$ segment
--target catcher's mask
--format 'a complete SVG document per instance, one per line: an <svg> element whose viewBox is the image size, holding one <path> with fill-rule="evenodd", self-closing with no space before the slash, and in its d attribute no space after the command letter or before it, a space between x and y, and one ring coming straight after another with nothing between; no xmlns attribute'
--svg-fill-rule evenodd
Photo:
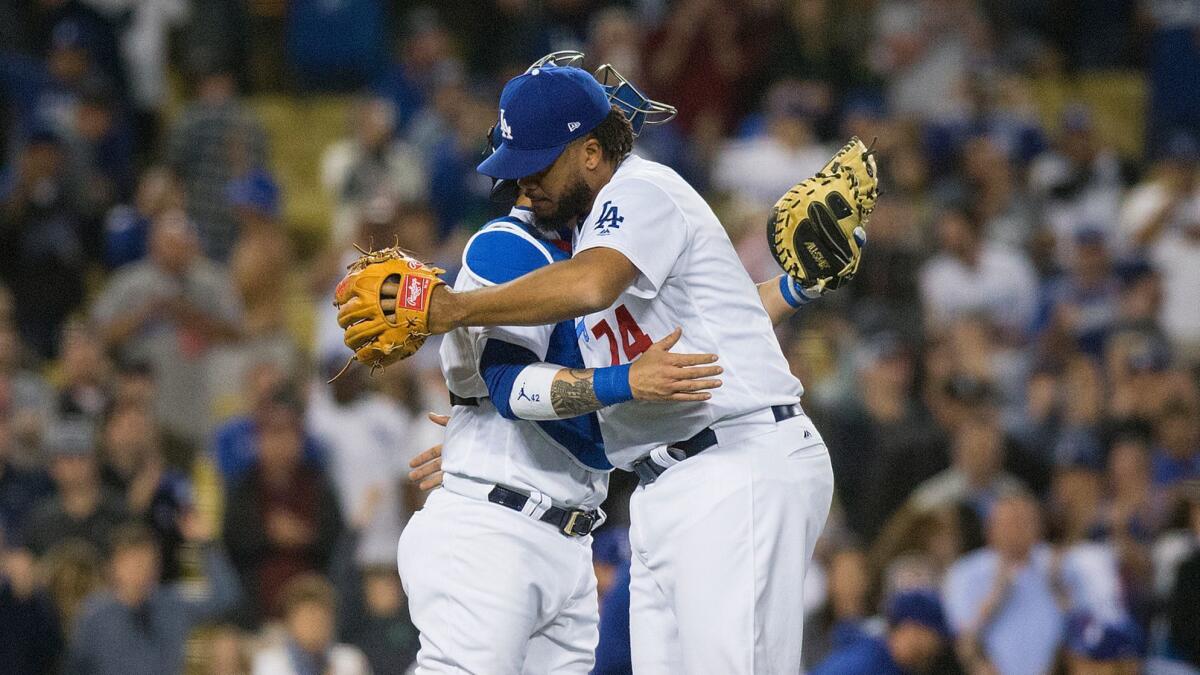
<svg viewBox="0 0 1200 675"><path fill-rule="evenodd" d="M602 64L593 75L603 87L610 102L618 107L630 122L634 137L638 136L645 125L654 125L667 123L677 115L675 107L650 99L610 64ZM585 57L582 52L571 50L562 50L545 55L530 65L526 73L546 65L580 67ZM515 201L518 190L515 180L494 179L490 197L493 202L508 203ZM494 124L488 131L483 158L490 156L501 142L498 125Z"/></svg>

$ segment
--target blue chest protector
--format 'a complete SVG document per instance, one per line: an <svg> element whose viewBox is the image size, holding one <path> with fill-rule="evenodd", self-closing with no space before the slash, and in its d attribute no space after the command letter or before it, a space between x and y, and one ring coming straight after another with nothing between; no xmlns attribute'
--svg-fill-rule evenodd
<svg viewBox="0 0 1200 675"><path fill-rule="evenodd" d="M569 254L540 238L535 229L516 218L506 217L491 222L506 222L520 228L537 240L536 244L517 234L499 229L482 232L470 244L465 256L467 266L475 275L495 284L505 283L549 264L546 254L554 261L569 259ZM509 402L515 379L523 367L543 360L527 348L496 339L488 339L481 356L480 371L489 392L489 397L501 415L509 419L518 419L511 409ZM534 421L544 433L568 451L585 466L598 470L609 470L613 468L606 456L597 416L590 413L569 419L548 421ZM574 322L569 320L556 324L552 331L544 362L568 368L585 368L578 344Z"/></svg>

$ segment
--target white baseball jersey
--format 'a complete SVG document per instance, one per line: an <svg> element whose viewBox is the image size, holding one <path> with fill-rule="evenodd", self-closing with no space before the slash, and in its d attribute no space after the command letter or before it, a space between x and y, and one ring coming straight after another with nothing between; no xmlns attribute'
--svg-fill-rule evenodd
<svg viewBox="0 0 1200 675"><path fill-rule="evenodd" d="M598 507L607 493L607 473L611 468L604 455L595 414L559 421L540 422L506 419L496 410L479 369L487 340L498 340L533 352L539 360L567 367L583 367L573 321L550 326L528 327L457 328L446 335L441 346L442 367L449 390L460 397L479 398L478 406L458 406L454 409L443 446L443 464L447 487L454 489L458 480L500 484L544 494L557 503L589 509ZM462 267L453 286L457 292L493 285L568 257L567 253L537 234L530 210L518 207L507 217L489 223L466 244Z"/></svg>
<svg viewBox="0 0 1200 675"><path fill-rule="evenodd" d="M792 375L755 286L740 261L722 225L702 197L669 167L631 155L619 166L610 182L599 191L590 214L576 228L574 252L605 246L623 253L641 272L608 310L584 317L577 329L586 366L600 367L629 362L656 341L682 326L682 338L673 351L684 353L716 353L724 370L723 384L706 403L627 402L598 412L606 452L613 466L625 467L657 446L688 439L706 427L735 422L737 417L773 406L797 403L803 391L800 382Z"/></svg>

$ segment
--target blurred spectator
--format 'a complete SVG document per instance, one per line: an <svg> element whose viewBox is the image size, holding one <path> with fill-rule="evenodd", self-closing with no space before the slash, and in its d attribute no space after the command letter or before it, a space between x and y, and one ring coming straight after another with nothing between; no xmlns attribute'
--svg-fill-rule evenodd
<svg viewBox="0 0 1200 675"><path fill-rule="evenodd" d="M89 598L79 617L67 658L66 672L105 675L153 675L182 672L187 640L193 628L230 610L239 598L236 577L223 551L212 543L212 534L196 515L189 515L180 523L187 540L201 549L202 569L207 584L199 594L180 585L160 586L159 545L150 530L138 525L123 526L113 534L108 565L109 580L107 588Z"/></svg>
<svg viewBox="0 0 1200 675"><path fill-rule="evenodd" d="M131 203L114 206L107 214L104 237L104 262L111 270L141 260L147 253L147 242L152 223L166 211L185 207L184 196L171 171L161 167L153 167L144 172L139 180Z"/></svg>
<svg viewBox="0 0 1200 675"><path fill-rule="evenodd" d="M1159 320L1182 364L1190 366L1200 364L1200 311L1194 299L1200 294L1200 267L1196 263L1200 256L1200 194L1191 198L1184 207L1178 229L1163 231L1150 247L1150 256L1161 278L1163 295Z"/></svg>
<svg viewBox="0 0 1200 675"><path fill-rule="evenodd" d="M1036 278L1028 260L1014 250L988 241L976 216L964 208L952 207L942 212L937 222L937 234L940 252L924 264L920 272L920 291L929 330L937 334L955 319L974 314L985 316L1011 340L1020 341L1029 327L1036 304Z"/></svg>
<svg viewBox="0 0 1200 675"><path fill-rule="evenodd" d="M6 671L19 675L51 675L55 672L63 647L63 636L55 609L47 593L39 585L35 561L29 551L15 547L6 538L7 532L0 533L0 579L0 663L5 664Z"/></svg>
<svg viewBox="0 0 1200 675"><path fill-rule="evenodd" d="M315 381L311 388L306 424L308 432L327 450L330 468L341 511L358 536L356 560L360 566L394 564L399 535L408 517L418 506L413 493L416 488L407 481L407 453L397 451L396 440L409 438L409 418L395 402L372 390L367 377L368 369L356 364L329 385ZM339 358L325 363L321 379L326 381L345 365Z"/></svg>
<svg viewBox="0 0 1200 675"><path fill-rule="evenodd" d="M36 0L25 4L22 24L28 29L19 37L23 39L26 52L38 57L47 57L53 61L55 49L61 49L63 43L69 41L74 47L86 53L86 58L95 62L103 75L124 92L125 79L113 23L87 3L80 0Z"/></svg>
<svg viewBox="0 0 1200 675"><path fill-rule="evenodd" d="M237 86L230 68L214 64L211 69L201 75L198 82L196 99L185 108L171 129L167 144L167 162L181 180L187 195L188 213L199 229L201 248L206 256L222 262L227 259L238 236L238 225L226 191L231 179L267 165L268 155L266 134L257 118L237 97Z"/></svg>
<svg viewBox="0 0 1200 675"><path fill-rule="evenodd" d="M1047 671L1052 665L1064 634L1065 611L1089 611L1102 618L1122 618L1117 572L1113 558L1097 547L1079 546L1056 552L1041 541L1041 518L1036 501L1020 492L1001 497L988 517L987 547L962 558L949 571L942 591L949 621L957 640L960 659L969 670L989 665L1002 675Z"/></svg>
<svg viewBox="0 0 1200 675"><path fill-rule="evenodd" d="M807 176L816 172L829 160L830 150L817 140L813 120L828 111L830 95L826 87L818 83L788 79L775 83L767 93L765 101L765 133L731 141L717 156L713 172L713 186L744 203L745 207L765 213L776 201L796 183L798 176Z"/></svg>
<svg viewBox="0 0 1200 675"><path fill-rule="evenodd" d="M217 428L213 435L213 451L218 469L228 488L238 484L257 462L260 452L261 427L271 420L285 415L304 416L304 406L295 384L285 380L285 373L272 363L262 363L250 369L245 376L249 414L232 418ZM306 432L303 441L303 462L314 467L322 465L325 459L323 450L313 436Z"/></svg>
<svg viewBox="0 0 1200 675"><path fill-rule="evenodd" d="M1018 250L1029 242L1033 234L1035 214L1022 185L1017 181L1016 168L995 139L983 135L967 138L961 150L961 179L952 182L956 191L971 203L974 217L979 220L985 237L990 243Z"/></svg>
<svg viewBox="0 0 1200 675"><path fill-rule="evenodd" d="M886 612L888 627L884 637L862 637L836 651L810 672L814 675L856 675L861 673L896 674L928 671L944 647L948 632L940 601L935 593L927 590L912 590L897 594L889 600Z"/></svg>
<svg viewBox="0 0 1200 675"><path fill-rule="evenodd" d="M681 111L676 122L701 148L712 148L732 123L732 114L741 102L735 100L739 84L749 65L746 43L750 41L744 24L746 16L728 5L712 0L682 0L671 5L660 26L648 36L645 52L647 82L638 84L654 94L655 98L675 105Z"/></svg>
<svg viewBox="0 0 1200 675"><path fill-rule="evenodd" d="M191 487L185 475L165 465L161 435L151 414L146 408L124 404L116 407L108 414L104 432L101 472L102 482L111 490L124 496L127 513L151 529L160 545L160 565L164 581L174 580L181 575L179 555L184 538L179 526L183 516L191 507Z"/></svg>
<svg viewBox="0 0 1200 675"><path fill-rule="evenodd" d="M5 185L0 186L0 277L13 293L15 318L23 340L45 359L56 354L56 341L59 330L68 313L76 309L83 298L83 282L92 234L82 216L78 185L70 174L62 138L51 131L40 131L31 138L17 159L14 171Z"/></svg>
<svg viewBox="0 0 1200 675"><path fill-rule="evenodd" d="M1094 357L1100 356L1108 332L1118 319L1120 285L1113 272L1103 233L1097 230L1080 228L1075 232L1069 273L1045 286L1038 321L1041 331L1049 331L1043 338L1065 337L1073 341L1077 348Z"/></svg>
<svg viewBox="0 0 1200 675"><path fill-rule="evenodd" d="M825 656L845 649L865 638L869 632L867 626L871 611L871 568L863 551L852 546L837 549L829 558L826 585L827 600L820 612L810 617L805 625L805 660L816 664Z"/></svg>
<svg viewBox="0 0 1200 675"><path fill-rule="evenodd" d="M215 343L238 335L242 312L235 292L224 270L201 257L195 228L181 211L165 211L152 225L147 259L127 266L113 276L97 298L92 312L105 342L124 359L149 362L157 379L157 413L170 432L198 442L209 428L210 412L206 383L209 349Z"/></svg>
<svg viewBox="0 0 1200 675"><path fill-rule="evenodd" d="M961 421L953 435L950 467L919 485L910 497L915 508L926 511L935 510L962 503L971 506L981 518L986 518L996 500L1002 495L1024 487L1019 480L1003 470L1004 450L1004 436L993 414L977 411Z"/></svg>
<svg viewBox="0 0 1200 675"><path fill-rule="evenodd" d="M255 170L229 183L227 197L237 219L239 234L229 260L230 276L240 296L244 314L243 327L246 336L258 340L270 339L285 331L287 278L296 257L292 245L280 220L280 194L278 185L270 174L261 170Z"/></svg>
<svg viewBox="0 0 1200 675"><path fill-rule="evenodd" d="M831 455L837 474L843 476L838 489L851 528L870 541L918 484L934 475L946 466L945 440L914 393L915 363L908 347L895 333L882 333L861 345L856 356L858 387L857 406L836 410L832 417L833 424L822 430L833 451Z"/></svg>
<svg viewBox="0 0 1200 675"><path fill-rule="evenodd" d="M322 184L338 204L330 239L335 246L344 246L354 241L358 219L372 199L382 197L405 203L423 199L427 189L427 182L421 159L409 144L395 137L397 111L388 99L376 98L362 101L354 107L348 126L352 136L338 141L324 150L321 165Z"/></svg>
<svg viewBox="0 0 1200 675"><path fill-rule="evenodd" d="M405 28L396 44L396 55L390 67L372 86L373 92L392 101L396 115L396 130L404 136L415 117L430 101L435 83L446 78L448 73L461 73L461 65L451 53L451 36L430 7L420 7L407 14Z"/></svg>
<svg viewBox="0 0 1200 675"><path fill-rule="evenodd" d="M986 59L987 25L983 24L976 3L961 0L933 3L891 1L882 3L874 15L876 37L879 45L870 56L876 71L886 78L888 108L898 114L940 120L954 118L965 106L966 87L971 67Z"/></svg>
<svg viewBox="0 0 1200 675"><path fill-rule="evenodd" d="M1200 479L1200 413L1195 406L1183 401L1172 401L1161 412L1156 422L1157 437L1152 459L1153 482L1160 487L1170 487L1184 481Z"/></svg>
<svg viewBox="0 0 1200 675"><path fill-rule="evenodd" d="M252 467L228 493L223 531L234 564L238 570L249 601L248 609L254 619L281 616L282 604L281 590L290 579L306 572L326 572L343 527L336 492L322 470L302 461L303 439L302 419L297 411L279 406L258 421L258 455Z"/></svg>
<svg viewBox="0 0 1200 675"><path fill-rule="evenodd" d="M349 642L363 651L373 673L403 673L415 660L419 645L418 633L409 616L407 600L393 564L380 564L363 569L363 592L365 604L365 619L350 637Z"/></svg>
<svg viewBox="0 0 1200 675"><path fill-rule="evenodd" d="M304 575L295 578L283 588L282 604L287 635L284 644L264 648L255 655L253 662L253 675L307 675L313 673L325 675L369 675L371 667L363 653L357 647L335 643L334 626L335 598L333 588L318 575Z"/></svg>
<svg viewBox="0 0 1200 675"><path fill-rule="evenodd" d="M1119 245L1115 216L1119 211L1124 185L1121 164L1115 152L1104 145L1098 135L1091 110L1076 104L1064 111L1054 147L1036 158L1029 170L1029 185L1032 195L1039 200L1044 220L1056 239L1059 263L1067 267L1074 258L1070 243L1079 241L1080 231L1092 232L1097 245Z"/></svg>
<svg viewBox="0 0 1200 675"><path fill-rule="evenodd" d="M106 550L112 530L126 519L127 512L119 496L105 489L100 479L95 452L95 433L90 423L80 419L63 419L55 422L48 431L45 448L50 456L50 471L56 487L56 494L41 501L29 515L22 539L24 545L40 557L59 542L74 538L82 539L101 551Z"/></svg>

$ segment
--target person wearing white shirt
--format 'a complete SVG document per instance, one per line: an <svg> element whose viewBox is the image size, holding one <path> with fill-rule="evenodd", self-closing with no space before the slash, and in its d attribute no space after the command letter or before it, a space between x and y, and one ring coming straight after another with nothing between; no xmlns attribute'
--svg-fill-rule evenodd
<svg viewBox="0 0 1200 675"><path fill-rule="evenodd" d="M925 264L920 273L919 288L928 326L935 333L945 329L955 320L973 315L982 315L1004 332L1009 339L1019 342L1031 325L1037 301L1037 278L1030 261L1017 250L985 241L981 234L981 225L965 208L953 207L943 212L937 223L937 231L942 251Z"/></svg>

